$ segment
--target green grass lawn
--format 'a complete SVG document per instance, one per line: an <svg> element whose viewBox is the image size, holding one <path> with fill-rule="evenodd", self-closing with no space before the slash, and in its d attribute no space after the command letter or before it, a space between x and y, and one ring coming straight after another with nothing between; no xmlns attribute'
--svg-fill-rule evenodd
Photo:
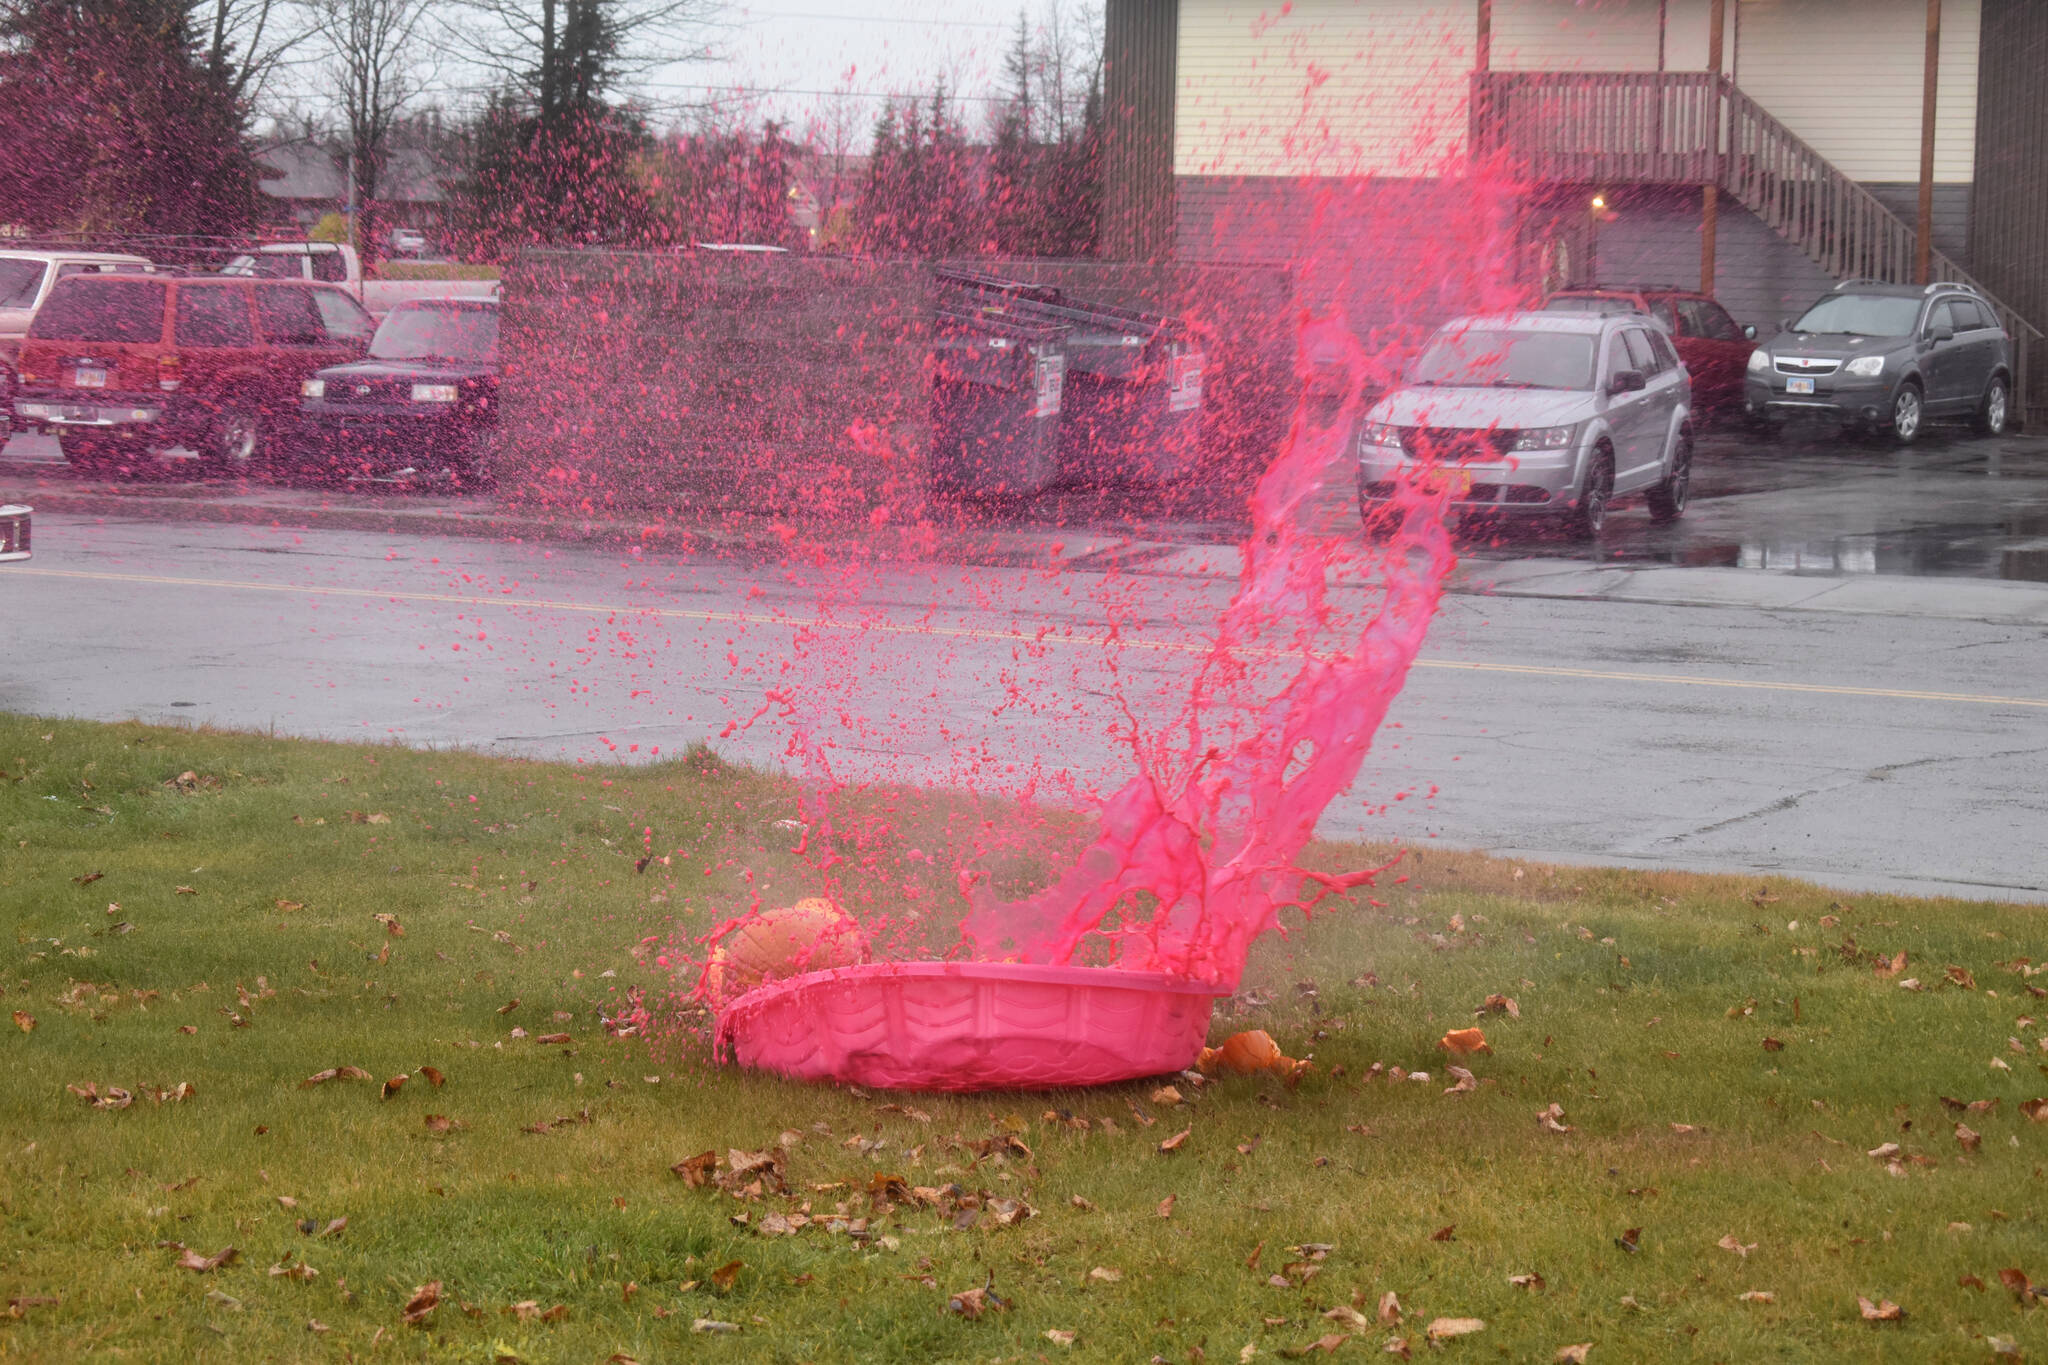
<svg viewBox="0 0 2048 1365"><path fill-rule="evenodd" d="M2038 989L2015 963L2048 955L2037 908L1835 895L1795 883L1520 866L1437 849L1412 854L1376 893L1263 950L1211 1034L1260 1027L1315 1066L1300 1086L1233 1078L1156 1101L1153 1082L1085 1093L890 1098L722 1071L687 1027L618 1040L600 1025L633 989L660 985L641 941L710 925L757 885L792 887L786 785L703 758L605 771L400 750L0 716L0 913L13 934L0 980L7 1014L0 1096L0 1358L236 1361L364 1358L533 1361L1264 1360L1322 1345L1361 1358L1403 1339L1418 1358L1537 1361L1590 1341L1589 1361L1995 1360L1994 1340L2048 1358L2043 1314L2000 1283L2011 1267L2048 1282L2048 1128L2021 1105L2048 1092ZM783 1143L790 1195L746 1201L671 1173L682 1158ZM877 1173L1035 1208L1014 1223L869 1200ZM1471 1092L1452 1095L1440 1035L1477 1024L1492 1042ZM1485 1329L1431 1347L1426 1329L1435 1318L1480 1318ZM443 1299L417 1326L401 1320L415 1289L438 1280ZM761 1236L763 1218L807 1209L816 1222L792 1236ZM951 1313L952 1295L990 1285L1006 1308ZM70 1086L133 1094L126 1108L95 1108ZM1857 1298L1900 1305L1902 1321L1865 1322ZM1322 846L1328 865L1357 866L1371 851ZM370 1077L301 1083L338 1066ZM1493 994L1519 1012L1474 1014ZM1997 1104L1957 1114L1940 1097Z"/></svg>
<svg viewBox="0 0 2048 1365"><path fill-rule="evenodd" d="M393 260L388 259L379 262L371 269L372 278L384 280L495 280L500 278L500 269L496 265L453 262L428 262Z"/></svg>

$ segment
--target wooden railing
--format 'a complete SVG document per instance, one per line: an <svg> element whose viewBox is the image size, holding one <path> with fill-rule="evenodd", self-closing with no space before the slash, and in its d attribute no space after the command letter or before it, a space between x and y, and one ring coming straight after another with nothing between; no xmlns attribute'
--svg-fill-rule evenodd
<svg viewBox="0 0 2048 1365"><path fill-rule="evenodd" d="M1601 184L1717 185L1837 279L1864 278L1896 283L1917 282L1917 232L1860 184L1846 176L1727 78L1700 72L1482 72L1474 75L1470 130L1474 155L1503 155L1515 172L1533 180ZM1968 284L1982 292L2013 339L2015 395L2030 424L2048 423L2048 353L2041 328L1992 295L1950 258L1931 252L1932 278Z"/></svg>

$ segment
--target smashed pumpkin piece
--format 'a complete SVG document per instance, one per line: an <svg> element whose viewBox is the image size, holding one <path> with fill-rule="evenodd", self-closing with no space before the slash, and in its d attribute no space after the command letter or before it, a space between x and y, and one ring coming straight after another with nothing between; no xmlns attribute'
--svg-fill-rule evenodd
<svg viewBox="0 0 2048 1365"><path fill-rule="evenodd" d="M1491 1054L1492 1050L1485 1037L1482 1029L1475 1027L1448 1031L1439 1041L1438 1046L1454 1055L1461 1056L1483 1053Z"/></svg>
<svg viewBox="0 0 2048 1365"><path fill-rule="evenodd" d="M1273 1074L1290 1083L1298 1080L1311 1063L1286 1057L1271 1037L1264 1030L1250 1030L1233 1034L1217 1048L1203 1048L1197 1058L1196 1069L1202 1076Z"/></svg>

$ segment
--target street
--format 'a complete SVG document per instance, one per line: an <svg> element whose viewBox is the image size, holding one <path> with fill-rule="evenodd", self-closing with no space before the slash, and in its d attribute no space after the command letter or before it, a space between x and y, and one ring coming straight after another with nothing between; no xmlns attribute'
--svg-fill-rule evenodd
<svg viewBox="0 0 2048 1365"><path fill-rule="evenodd" d="M704 740L732 758L774 765L787 743L774 718L730 731L782 688L823 719L841 776L1011 789L1039 766L1099 787L1121 779L1118 692L1150 718L1185 693L1188 659L1230 588L1227 571L1173 572L1176 558L1228 556L1187 546L1131 573L1071 564L1020 568L959 563L800 572L758 562L510 545L480 538L218 525L39 513L34 561L6 567L0 707L29 713L226 726L282 734L448 746L589 762L638 761ZM1539 558L1512 565L1466 564L1356 789L1327 812L1320 832L1333 837L1428 839L1542 859L1803 875L1840 887L2047 900L2048 688L2038 665L2048 624L2048 589L2017 583L1822 578L1723 567L1659 569L1654 591L1614 569ZM1528 587L1579 574L1571 590ZM808 662L784 671L798 638Z"/></svg>

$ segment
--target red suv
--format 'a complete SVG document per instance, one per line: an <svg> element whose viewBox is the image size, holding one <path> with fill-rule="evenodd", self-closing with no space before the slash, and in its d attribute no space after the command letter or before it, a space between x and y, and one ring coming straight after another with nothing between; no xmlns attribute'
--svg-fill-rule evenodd
<svg viewBox="0 0 2048 1365"><path fill-rule="evenodd" d="M79 467L116 468L137 465L154 452L175 444L195 449L217 472L244 472L270 454L271 436L295 420L301 381L322 368L361 357L375 328L370 315L341 289L309 282L204 276L98 275L60 280L33 320L19 356L20 387L13 407L18 423L58 433L68 462Z"/></svg>
<svg viewBox="0 0 2048 1365"><path fill-rule="evenodd" d="M1672 286L1592 286L1553 293L1544 305L1546 311L1599 311L1610 308L1628 308L1651 315L1671 335L1679 355L1692 378L1695 407L1724 414L1740 408L1748 358L1756 346L1757 330L1754 325L1739 326L1725 308L1706 294Z"/></svg>

